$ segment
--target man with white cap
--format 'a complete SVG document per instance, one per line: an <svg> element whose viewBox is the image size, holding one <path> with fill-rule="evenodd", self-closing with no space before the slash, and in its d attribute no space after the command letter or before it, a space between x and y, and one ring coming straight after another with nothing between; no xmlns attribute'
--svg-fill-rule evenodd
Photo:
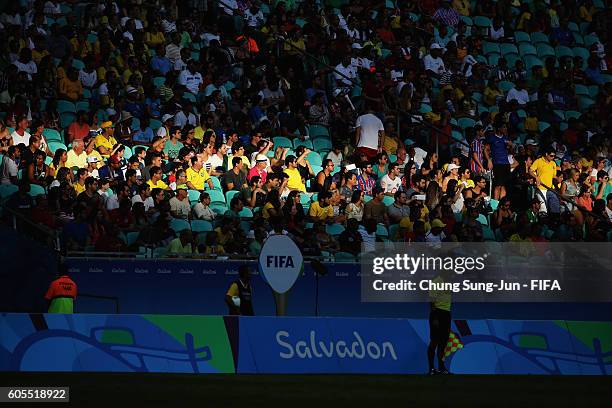
<svg viewBox="0 0 612 408"><path fill-rule="evenodd" d="M174 115L168 114L164 114L161 121L163 125L157 130L157 136L162 137L168 137L170 133L169 134L170 129L174 124Z"/></svg>
<svg viewBox="0 0 612 408"><path fill-rule="evenodd" d="M446 168L447 176L444 178L442 186L442 191L446 192L448 182L452 179L459 180L459 170L460 166L454 163L450 163Z"/></svg>
<svg viewBox="0 0 612 408"><path fill-rule="evenodd" d="M538 142L533 139L527 139L525 142L525 147L527 152L531 157L536 156L536 155L538 148Z"/></svg>
<svg viewBox="0 0 612 408"><path fill-rule="evenodd" d="M441 57L442 53L442 47L436 43L432 43L430 47L430 54L426 55L423 60L425 71L430 75L438 79L440 78L441 74L446 71L443 60Z"/></svg>
<svg viewBox="0 0 612 408"><path fill-rule="evenodd" d="M257 154L255 162L255 167L251 168L248 174L247 179L250 181L253 176L259 176L264 184L267 178L267 173L266 169L268 165L268 158L262 154Z"/></svg>

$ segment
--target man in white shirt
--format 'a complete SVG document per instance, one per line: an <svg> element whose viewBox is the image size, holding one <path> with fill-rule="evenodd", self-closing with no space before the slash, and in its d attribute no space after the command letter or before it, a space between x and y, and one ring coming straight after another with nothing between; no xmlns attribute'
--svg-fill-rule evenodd
<svg viewBox="0 0 612 408"><path fill-rule="evenodd" d="M337 144L333 146L333 150L329 152L327 156L326 155L326 159L331 159L334 164L334 166L340 168L342 165L343 158L342 147Z"/></svg>
<svg viewBox="0 0 612 408"><path fill-rule="evenodd" d="M511 102L509 101L515 100L522 106L526 105L529 101L529 96L528 92L525 88L525 79L520 79L516 84L514 88L510 89L508 93L506 98L506 102Z"/></svg>
<svg viewBox="0 0 612 408"><path fill-rule="evenodd" d="M443 60L441 57L442 53L442 48L438 43L433 43L430 47L430 54L426 55L423 60L425 71L431 75L436 78L440 78L441 74L446 71Z"/></svg>
<svg viewBox="0 0 612 408"><path fill-rule="evenodd" d="M28 75L28 80L32 81L32 75L37 73L37 67L36 63L32 59L32 54L30 49L26 47L23 47L20 52L19 59L13 63L17 68L19 72L24 72Z"/></svg>
<svg viewBox="0 0 612 408"><path fill-rule="evenodd" d="M180 73L178 80L179 84L183 85L193 94L197 95L200 89L200 87L203 83L203 79L201 74L197 71L195 67L195 63L192 59L187 62L187 68Z"/></svg>
<svg viewBox="0 0 612 408"><path fill-rule="evenodd" d="M16 159L20 157L20 149L15 146L9 146L6 154L3 158L0 167L0 184L17 184L18 168L16 163Z"/></svg>
<svg viewBox="0 0 612 408"><path fill-rule="evenodd" d="M355 67L351 63L350 57L346 56L342 60L342 62L335 67L336 72L334 73L336 81L338 87L343 88L350 88L354 85L351 80L355 80L357 77L357 71Z"/></svg>
<svg viewBox="0 0 612 408"><path fill-rule="evenodd" d="M219 90L223 99L228 99L229 95L227 91L223 85L223 81L221 77L217 76L215 79L215 82L210 84L205 87L204 92L204 93L206 97L210 96L214 91Z"/></svg>
<svg viewBox="0 0 612 408"><path fill-rule="evenodd" d="M262 25L265 19L262 11L258 8L256 4L253 3L249 9L244 12L244 17L246 20L248 26L253 28Z"/></svg>
<svg viewBox="0 0 612 408"><path fill-rule="evenodd" d="M223 167L224 158L227 154L227 145L223 143L215 154L209 156L208 160L206 162L206 167L208 170L208 165L210 165L210 169L209 174L214 176L218 176L222 174L218 169L219 167Z"/></svg>
<svg viewBox="0 0 612 408"><path fill-rule="evenodd" d="M14 130L11 134L13 141L13 145L17 146L22 142L26 147L29 146L29 143L31 135L24 129L27 129L29 125L29 121L26 117L22 117L18 124L18 128Z"/></svg>
<svg viewBox="0 0 612 408"><path fill-rule="evenodd" d="M194 205L192 210L194 219L210 221L214 221L216 214L210 207L211 199L209 193L203 192L200 195L200 201Z"/></svg>
<svg viewBox="0 0 612 408"><path fill-rule="evenodd" d="M125 182L121 182L117 189L117 193L107 199L106 204L107 211L111 211L118 208L121 201L125 199L129 199L131 194L130 192L130 188Z"/></svg>
<svg viewBox="0 0 612 408"><path fill-rule="evenodd" d="M388 196L394 196L397 191L401 188L401 180L399 176L400 172L400 167L395 163L390 163L388 169L388 174L387 174L381 178L380 185L384 193Z"/></svg>
<svg viewBox="0 0 612 408"><path fill-rule="evenodd" d="M176 196L171 198L169 201L171 214L176 218L181 219L188 220L191 208L189 202L188 197L188 193L186 188L179 188L176 192Z"/></svg>
<svg viewBox="0 0 612 408"><path fill-rule="evenodd" d="M174 117L174 125L183 128L188 124L194 127L198 126L197 125L197 118L193 111L193 106L191 102L185 102L181 110L176 113Z"/></svg>
<svg viewBox="0 0 612 408"><path fill-rule="evenodd" d="M148 183L143 183L138 186L138 193L132 197L132 204L140 202L144 203L145 211L149 211L152 207L153 209L155 205L153 198L149 195L151 194L150 187Z"/></svg>
<svg viewBox="0 0 612 408"><path fill-rule="evenodd" d="M356 121L356 143L358 154L364 153L370 160L374 159L378 152L382 143L384 136L384 125L380 119L370 111L358 117Z"/></svg>

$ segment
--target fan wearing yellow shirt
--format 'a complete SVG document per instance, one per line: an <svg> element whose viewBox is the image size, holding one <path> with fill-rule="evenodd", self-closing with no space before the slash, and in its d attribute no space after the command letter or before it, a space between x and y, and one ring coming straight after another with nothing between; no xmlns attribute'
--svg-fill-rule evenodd
<svg viewBox="0 0 612 408"><path fill-rule="evenodd" d="M76 180L73 186L75 190L77 196L83 192L85 191L85 180L88 176L89 175L88 170L84 168L79 168L76 175Z"/></svg>
<svg viewBox="0 0 612 408"><path fill-rule="evenodd" d="M287 188L290 190L297 190L302 192L306 192L306 187L304 183L300 173L298 169L298 160L294 155L290 155L286 157L287 170L286 168L283 172L289 176L287 183Z"/></svg>
<svg viewBox="0 0 612 408"><path fill-rule="evenodd" d="M195 156L191 158L191 167L186 170L187 180L187 185L189 189L193 190L204 191L204 184L207 183L210 189L214 189L214 186L210 177L206 170L204 169L202 161L199 156Z"/></svg>
<svg viewBox="0 0 612 408"><path fill-rule="evenodd" d="M161 180L163 174L161 168L158 166L152 166L149 172L151 177L147 184L149 184L152 190L158 188L164 190L172 190L166 183Z"/></svg>
<svg viewBox="0 0 612 408"><path fill-rule="evenodd" d="M312 203L309 209L308 216L315 221L320 221L324 222L333 221L334 216L333 209L329 202L330 198L330 193L324 191L320 193L319 192L317 201Z"/></svg>
<svg viewBox="0 0 612 408"><path fill-rule="evenodd" d="M104 132L100 135L96 136L95 141L95 146L102 156L106 158L110 157L113 149L117 142L113 135L114 133L114 127L111 121L107 121L102 123L101 128Z"/></svg>
<svg viewBox="0 0 612 408"><path fill-rule="evenodd" d="M530 175L535 178L539 190L536 195L542 204L540 211L558 214L560 211L560 205L559 200L553 191L548 190L553 186L553 178L555 177L557 169L557 165L554 160L556 156L554 148L550 147L549 146L541 157L535 160L529 170Z"/></svg>

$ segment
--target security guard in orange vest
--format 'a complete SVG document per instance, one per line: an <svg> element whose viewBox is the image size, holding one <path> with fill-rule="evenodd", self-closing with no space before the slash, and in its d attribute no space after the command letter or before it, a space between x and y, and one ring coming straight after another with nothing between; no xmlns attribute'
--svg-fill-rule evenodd
<svg viewBox="0 0 612 408"><path fill-rule="evenodd" d="M73 312L74 301L77 295L77 285L67 274L64 266L60 266L60 276L53 281L51 283L45 297L46 300L50 301L50 305L47 313L55 313L72 314Z"/></svg>

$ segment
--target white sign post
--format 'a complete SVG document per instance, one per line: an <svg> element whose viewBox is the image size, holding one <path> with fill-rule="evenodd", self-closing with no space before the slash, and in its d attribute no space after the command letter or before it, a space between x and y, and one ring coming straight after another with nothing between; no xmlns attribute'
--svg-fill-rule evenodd
<svg viewBox="0 0 612 408"><path fill-rule="evenodd" d="M303 259L302 253L293 240L285 235L272 235L266 239L262 247L259 258L259 264L262 275L273 291L275 297L277 317L285 315L288 292L294 284L298 277L302 269Z"/></svg>

